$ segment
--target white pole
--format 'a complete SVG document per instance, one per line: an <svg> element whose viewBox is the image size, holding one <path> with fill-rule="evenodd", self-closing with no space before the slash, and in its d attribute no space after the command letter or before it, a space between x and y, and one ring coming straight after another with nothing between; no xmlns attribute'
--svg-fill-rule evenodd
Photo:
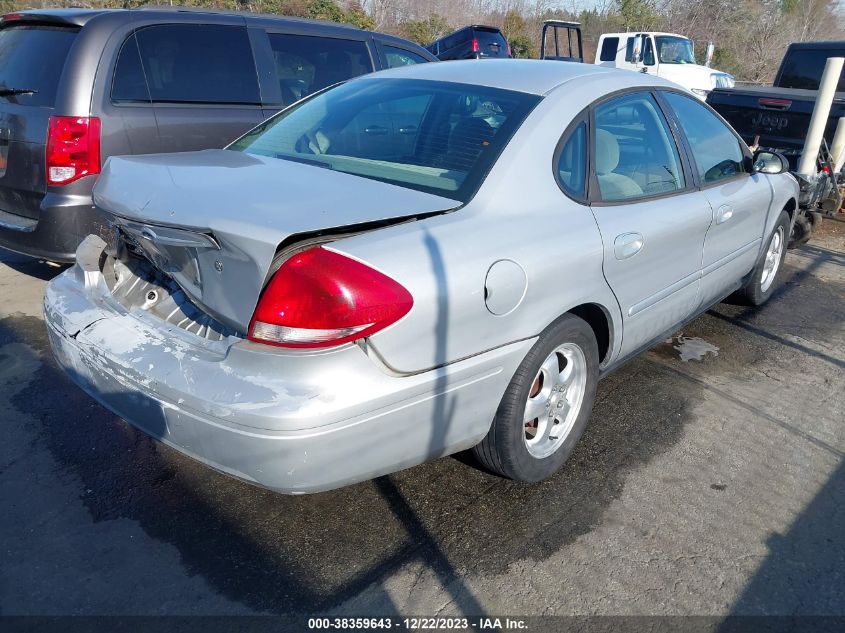
<svg viewBox="0 0 845 633"><path fill-rule="evenodd" d="M834 168L834 172L839 172L842 168L845 161L845 117L841 117L838 122L831 147L831 155Z"/></svg>
<svg viewBox="0 0 845 633"><path fill-rule="evenodd" d="M817 95L815 106L810 121L807 135L798 168L798 173L808 177L815 177L817 160L829 114L845 59L841 57L832 57L827 59Z"/></svg>

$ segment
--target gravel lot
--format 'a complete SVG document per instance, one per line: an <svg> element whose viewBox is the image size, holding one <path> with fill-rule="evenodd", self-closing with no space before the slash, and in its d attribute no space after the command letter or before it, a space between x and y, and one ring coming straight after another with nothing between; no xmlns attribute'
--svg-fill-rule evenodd
<svg viewBox="0 0 845 633"><path fill-rule="evenodd" d="M845 224L829 223L812 243L788 254L781 288L762 310L722 304L601 383L593 420L569 464L551 481L537 485L517 484L483 473L465 455L447 458L371 482L315 496L287 498L226 478L148 439L90 400L57 370L49 352L40 306L44 282L59 271L42 263L0 251L0 614L229 614L331 611L340 614L817 614L845 614ZM688 352L704 352L702 359L681 360Z"/></svg>

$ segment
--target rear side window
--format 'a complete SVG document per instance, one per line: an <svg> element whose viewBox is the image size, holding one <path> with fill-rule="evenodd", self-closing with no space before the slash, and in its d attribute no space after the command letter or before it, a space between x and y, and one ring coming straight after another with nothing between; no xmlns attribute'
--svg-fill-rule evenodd
<svg viewBox="0 0 845 633"><path fill-rule="evenodd" d="M395 47L384 45L383 48L388 68L392 68L428 62L425 58L418 54L407 50Z"/></svg>
<svg viewBox="0 0 845 633"><path fill-rule="evenodd" d="M600 61L615 61L619 43L619 37L608 37L603 40L600 55Z"/></svg>
<svg viewBox="0 0 845 633"><path fill-rule="evenodd" d="M269 39L274 57L277 79L280 85L283 103L288 105L310 94L337 83L371 72L373 68L366 42L361 41L298 35L277 34L269 33Z"/></svg>
<svg viewBox="0 0 845 633"><path fill-rule="evenodd" d="M245 28L235 26L174 24L145 27L135 34L137 46L129 38L122 48L115 72L112 97L116 101L138 101L150 99L154 102L183 103L260 104L260 98L256 71L251 48ZM147 84L142 83L139 71L143 74Z"/></svg>
<svg viewBox="0 0 845 633"><path fill-rule="evenodd" d="M817 49L794 49L789 52L784 60L778 85L779 87L818 90L827 57L841 56L841 51ZM839 80L837 91L845 91L845 70Z"/></svg>
<svg viewBox="0 0 845 633"><path fill-rule="evenodd" d="M78 31L74 29L42 26L25 26L9 26L0 30L0 89L6 92L0 96L4 100L25 105L54 107L57 90L66 58Z"/></svg>
<svg viewBox="0 0 845 633"><path fill-rule="evenodd" d="M586 197L586 142L587 136L585 123L581 122L575 127L562 147L558 161L557 171L559 183L566 193L575 198L582 199Z"/></svg>
<svg viewBox="0 0 845 633"><path fill-rule="evenodd" d="M605 201L617 201L670 193L684 188L685 184L678 150L668 125L657 103L651 95L646 93L636 93L619 97L601 104L595 109L594 166L601 199Z"/></svg>

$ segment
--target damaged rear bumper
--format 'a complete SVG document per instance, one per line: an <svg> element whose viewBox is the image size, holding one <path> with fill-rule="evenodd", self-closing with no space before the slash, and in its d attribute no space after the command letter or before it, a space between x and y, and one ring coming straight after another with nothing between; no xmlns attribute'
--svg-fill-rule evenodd
<svg viewBox="0 0 845 633"><path fill-rule="evenodd" d="M186 454L230 475L285 493L316 492L375 477L473 446L485 436L507 383L534 341L523 341L431 371L409 376L395 376L369 358L362 348L352 344L328 351L306 352L270 348L234 338L212 342L163 321L139 308L128 310L112 298L99 267L103 244L98 238L88 238L79 249L76 265L52 281L47 288L43 306L54 356L70 377L95 399L144 432Z"/></svg>

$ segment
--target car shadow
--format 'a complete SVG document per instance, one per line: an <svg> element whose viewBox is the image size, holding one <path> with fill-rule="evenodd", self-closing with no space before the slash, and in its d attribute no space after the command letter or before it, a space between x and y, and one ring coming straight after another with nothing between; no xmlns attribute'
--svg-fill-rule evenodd
<svg viewBox="0 0 845 633"><path fill-rule="evenodd" d="M367 613L397 613L398 606L383 584L395 571L423 564L433 571L458 610L470 616L484 612L465 580L473 575L505 573L514 561L542 561L601 524L606 510L621 495L628 476L679 443L694 406L702 400L707 385L665 372L665 359L646 353L601 382L591 423L565 467L548 481L532 485L504 480L475 467L467 455L435 461L385 477L317 495L298 497L284 496L226 477L150 439L95 403L57 367L50 353L44 322L34 317L15 315L0 320L0 346L22 342L39 353L41 363L30 383L12 398L14 407L39 421L39 440L63 468L77 475L87 493L80 498L95 522L126 518L137 523L151 539L174 546L187 573L202 577L215 592L257 611L273 613L314 613L333 608L368 590ZM448 397L438 399L434 428L439 435L456 422ZM439 354L444 355L448 304L444 305L434 325ZM705 315L703 327L728 329L731 325ZM430 264L437 275L445 275L434 244ZM769 340L760 341L753 362L765 361ZM751 312L735 311L730 316L744 321ZM743 330L739 334L755 340L756 335Z"/></svg>

